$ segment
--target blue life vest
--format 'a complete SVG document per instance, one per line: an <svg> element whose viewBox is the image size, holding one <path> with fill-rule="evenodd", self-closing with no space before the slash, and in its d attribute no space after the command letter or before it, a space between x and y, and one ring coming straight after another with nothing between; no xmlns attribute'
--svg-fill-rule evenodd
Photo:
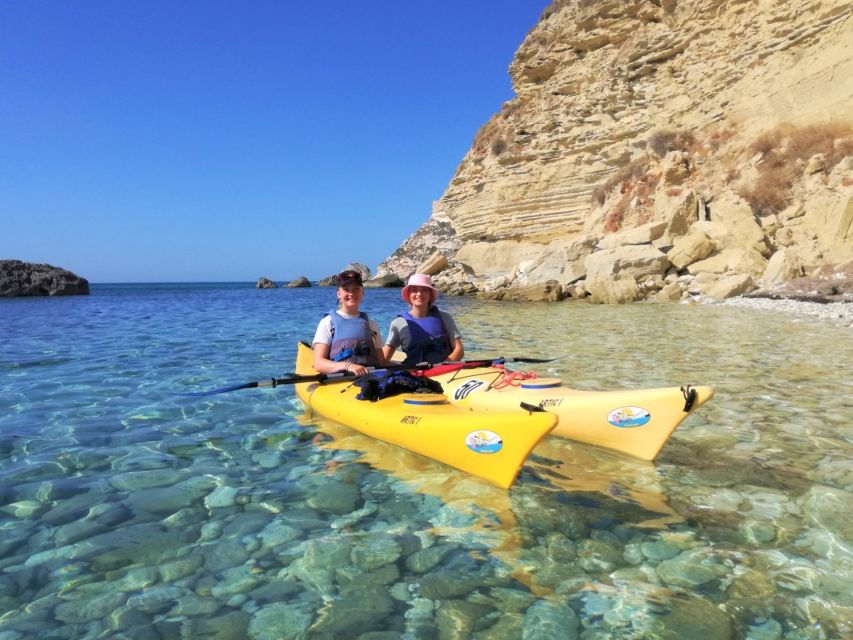
<svg viewBox="0 0 853 640"><path fill-rule="evenodd" d="M332 342L330 346L329 358L334 361L349 360L358 364L374 366L378 363L375 348L374 336L370 328L367 314L361 311L358 318L344 318L334 310L328 314L331 320Z"/></svg>
<svg viewBox="0 0 853 640"><path fill-rule="evenodd" d="M422 362L428 362L432 364L443 362L453 351L453 347L449 338L438 308L433 305L426 318L417 318L412 316L409 311L400 316L406 320L409 331L409 340L402 342L401 346L406 356L403 364L416 364Z"/></svg>

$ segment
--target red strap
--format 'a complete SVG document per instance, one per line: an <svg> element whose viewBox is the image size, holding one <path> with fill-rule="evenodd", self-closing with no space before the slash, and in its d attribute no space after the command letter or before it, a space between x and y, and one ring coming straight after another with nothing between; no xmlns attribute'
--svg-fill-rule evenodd
<svg viewBox="0 0 853 640"><path fill-rule="evenodd" d="M453 364L443 364L424 370L420 370L412 371L413 375L431 377L445 374L460 370L466 366L465 363L455 363Z"/></svg>

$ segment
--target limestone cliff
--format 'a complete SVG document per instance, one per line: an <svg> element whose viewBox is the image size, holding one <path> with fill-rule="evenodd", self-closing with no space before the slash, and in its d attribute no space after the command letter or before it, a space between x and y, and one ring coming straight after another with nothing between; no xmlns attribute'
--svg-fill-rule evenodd
<svg viewBox="0 0 853 640"><path fill-rule="evenodd" d="M853 259L853 5L849 0L554 0L524 40L509 69L516 96L482 127L439 203L463 246L446 256L451 262L444 286L462 279L472 288L500 298L510 290L543 290L550 299L567 295L617 302L652 297L675 300L696 293L725 298Z"/></svg>
<svg viewBox="0 0 853 640"><path fill-rule="evenodd" d="M462 244L455 231L440 202L434 202L431 217L417 231L410 235L394 253L377 267L376 277L382 277L391 274L396 274L403 280L416 271L424 272L424 265L435 252L439 252L444 255L453 257Z"/></svg>

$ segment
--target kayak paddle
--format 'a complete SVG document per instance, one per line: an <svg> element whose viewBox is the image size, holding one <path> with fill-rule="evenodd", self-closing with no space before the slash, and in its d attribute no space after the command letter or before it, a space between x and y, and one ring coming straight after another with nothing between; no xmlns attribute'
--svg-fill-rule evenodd
<svg viewBox="0 0 853 640"><path fill-rule="evenodd" d="M509 358L501 357L489 359L470 360L460 361L468 365L473 365L480 366L485 363L492 363L496 362L501 364L506 363L537 363L535 364L547 363L562 359L567 356L561 356L559 357L546 359L536 358L517 357ZM453 362L448 362L444 364L450 364Z"/></svg>
<svg viewBox="0 0 853 640"><path fill-rule="evenodd" d="M274 388L280 385L284 385L338 380L344 378L356 378L355 374L345 371L326 374L322 373L311 375L300 375L294 374L283 378L264 380L226 386L208 391L194 392L177 392L173 394L190 397L200 397L224 393L241 389L258 388ZM369 372L381 371L424 370L439 366L466 368L475 368L490 365L494 363L502 364L507 362L530 363L546 363L558 360L565 356L548 359L526 358L507 358L501 357L475 360L449 361L435 365L421 363L412 365L392 364L382 367L368 367Z"/></svg>
<svg viewBox="0 0 853 640"><path fill-rule="evenodd" d="M517 363L530 363L539 364L552 362L566 357L566 355L554 358L547 359L520 357L508 358L504 357L486 358L472 360L450 361L446 361L432 366L435 367L446 367L457 366L461 368L475 368L493 365L494 364Z"/></svg>
<svg viewBox="0 0 853 640"><path fill-rule="evenodd" d="M283 377L226 386L208 391L192 392L176 392L172 395L192 397L208 396L242 389L270 387L274 388L280 385L284 385L331 381L347 378L357 378L354 373L347 371L329 373L320 373L312 375L302 375L294 374ZM393 364L382 367L368 367L368 372L427 369L431 366L427 362L413 365Z"/></svg>

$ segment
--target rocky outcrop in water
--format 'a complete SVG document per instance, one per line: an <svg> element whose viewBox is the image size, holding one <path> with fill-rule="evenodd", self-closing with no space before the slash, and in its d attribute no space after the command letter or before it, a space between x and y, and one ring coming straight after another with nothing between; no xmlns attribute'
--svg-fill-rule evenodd
<svg viewBox="0 0 853 640"><path fill-rule="evenodd" d="M306 288L311 287L311 283L307 277L303 276L295 279L288 283L285 287L292 288Z"/></svg>
<svg viewBox="0 0 853 640"><path fill-rule="evenodd" d="M677 300L696 295L724 298L823 272L853 259L853 59L853 5L843 0L748 3L737 0L601 0L554 0L524 40L509 68L516 96L480 129L436 208L452 231L459 249L445 251L449 285L498 297L508 290L563 291L558 297L587 297L600 303L646 299ZM406 276L430 254L409 241L380 267Z"/></svg>
<svg viewBox="0 0 853 640"><path fill-rule="evenodd" d="M263 289L269 289L278 288L278 285L273 281L265 277L260 277L256 284L256 288Z"/></svg>
<svg viewBox="0 0 853 640"><path fill-rule="evenodd" d="M0 260L0 297L41 296L89 295L89 284L87 280L67 270L52 265L40 263L31 263L11 259L9 260Z"/></svg>

